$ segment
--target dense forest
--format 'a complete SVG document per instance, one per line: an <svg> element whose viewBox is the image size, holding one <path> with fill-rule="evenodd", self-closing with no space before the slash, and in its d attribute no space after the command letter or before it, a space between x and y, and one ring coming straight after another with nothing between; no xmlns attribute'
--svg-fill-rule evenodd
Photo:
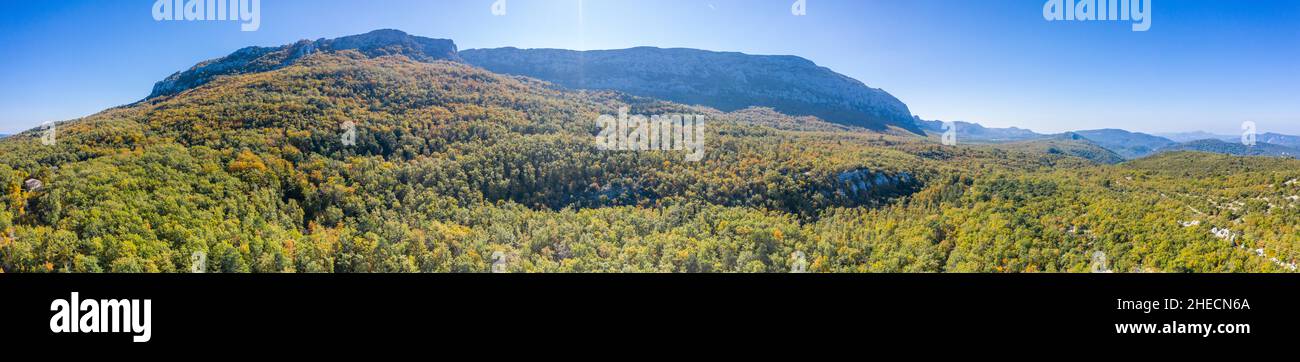
<svg viewBox="0 0 1300 362"><path fill-rule="evenodd" d="M271 71L230 76L178 94L157 97L57 125L57 143L43 144L41 128L0 139L0 272L358 272L489 272L495 266L511 272L903 272L1294 272L1300 255L1300 161L1184 152L1162 154L1124 163L1103 148L1069 139L990 145L950 146L900 130L872 131L756 108L726 112L603 91L573 91L528 78L499 75L454 61L418 62L399 56L370 57L353 51L312 54L293 65ZM702 114L708 118L706 154L702 162L686 162L679 152L599 151L592 141L600 114L615 114L623 106L638 114ZM346 124L355 124L355 142L348 142Z"/></svg>

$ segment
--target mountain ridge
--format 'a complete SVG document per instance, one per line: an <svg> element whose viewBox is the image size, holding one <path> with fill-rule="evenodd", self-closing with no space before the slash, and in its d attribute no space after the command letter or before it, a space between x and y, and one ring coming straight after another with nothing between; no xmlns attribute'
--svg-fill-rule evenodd
<svg viewBox="0 0 1300 362"><path fill-rule="evenodd" d="M1161 137L1139 132L1134 132L1118 129L1100 129L1094 130L1074 131L1078 134L1095 142L1100 146L1111 150L1128 160L1144 157L1156 153L1160 149L1178 144L1177 142Z"/></svg>
<svg viewBox="0 0 1300 362"><path fill-rule="evenodd" d="M173 95L202 85L224 76L271 71L293 64L307 55L319 52L334 52L354 50L371 57L390 55L403 55L417 61L429 62L439 60L459 61L458 51L454 41L414 36L398 30L382 29L363 34L342 37L333 39L303 40L290 44L277 47L244 47L227 56L198 63L188 70L175 73L156 84L147 99Z"/></svg>
<svg viewBox="0 0 1300 362"><path fill-rule="evenodd" d="M1162 149L1159 153L1183 151L1196 151L1241 156L1257 156L1278 157L1295 158L1300 155L1300 149L1293 148L1264 142L1259 142L1252 146L1245 145L1238 142L1230 142L1214 139L1203 139L1179 144Z"/></svg>
<svg viewBox="0 0 1300 362"><path fill-rule="evenodd" d="M479 67L494 73L529 77L574 89L611 90L632 95L705 106L728 112L763 106L791 116L811 116L834 124L880 131L893 127L920 135L943 132L943 121L927 121L911 114L907 105L888 93L794 55L761 55L682 48L635 47L626 49L586 51L507 48L459 50L454 41L410 35L399 30L385 29L331 39L304 40L276 47L244 47L224 57L204 61L156 83L146 100L178 94L227 76L271 71L293 65L312 54L354 51L365 57L403 56L418 62L450 61ZM1259 141L1267 150L1230 150L1222 145L1199 141L1210 139L1231 141L1231 137L1200 132L1154 135L1117 129L1071 131L1129 161L1168 150L1196 150L1248 155L1293 155L1300 146L1300 137L1273 133L1260 134ZM988 143L1012 143L1059 138L1065 134L1042 134L1023 128L989 128L974 122L955 122L961 142ZM754 74L779 73L766 78ZM833 89L827 93L817 93L819 89Z"/></svg>
<svg viewBox="0 0 1300 362"><path fill-rule="evenodd" d="M907 105L883 90L870 87L860 81L820 66L808 59L789 55L753 55L736 52L722 52L684 48L635 47L626 49L579 51L559 49L524 49L508 47L491 49L466 49L460 54L468 63L499 73L532 77L575 89L612 90L687 104L703 105L725 111L733 111L755 106L771 107L782 113L799 116L811 115L830 122L879 130L894 126L922 135L924 131L913 122L913 116Z"/></svg>
<svg viewBox="0 0 1300 362"><path fill-rule="evenodd" d="M1300 154L1300 137L1270 132L1257 135L1257 146L1233 145L1240 136L1217 135L1201 131L1192 132L1151 134L1114 128L1072 131L1056 134L1045 134L1015 127L1005 128L984 127L977 123L955 121L959 142L988 143L1019 143L1038 140L1060 139L1071 133L1090 140L1093 144L1112 151L1127 160L1133 160L1168 152L1195 151L1244 156L1293 157ZM944 132L943 121L928 121L917 118L917 123L928 132L938 134Z"/></svg>
<svg viewBox="0 0 1300 362"><path fill-rule="evenodd" d="M977 123L960 121L954 121L953 123L956 128L959 139L966 139L981 142L1006 142L1023 141L1043 138L1049 136L1017 127L1001 128L985 127ZM945 130L944 126L945 122L936 120L929 121L916 117L915 122L926 131L942 134Z"/></svg>
<svg viewBox="0 0 1300 362"><path fill-rule="evenodd" d="M447 61L469 64L500 74L527 76L574 89L613 90L636 96L656 98L687 104L702 105L728 112L756 106L773 108L780 112L797 116L814 116L830 122L879 130L895 127L919 134L924 133L913 121L908 106L890 94L800 57L789 55L752 55L736 52L719 52L695 49L642 47L582 52L558 49L527 49L511 48L459 50L453 40L428 38L408 34L399 30L384 29L362 34L332 39L304 40L276 47L246 47L220 58L205 61L156 83L147 99L174 95L226 76L270 71L288 66L313 53L355 51L369 57L398 55L422 62Z"/></svg>

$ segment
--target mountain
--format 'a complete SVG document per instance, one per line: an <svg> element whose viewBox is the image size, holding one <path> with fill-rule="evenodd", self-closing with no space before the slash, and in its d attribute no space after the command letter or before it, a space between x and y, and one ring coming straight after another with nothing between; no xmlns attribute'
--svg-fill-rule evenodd
<svg viewBox="0 0 1300 362"><path fill-rule="evenodd" d="M412 36L397 30L377 30L369 33L332 39L303 40L294 44L277 47L249 47L241 49L226 57L203 62L186 71L176 73L157 83L148 98L174 95L210 82L218 77L263 72L279 69L293 64L304 57L316 53L335 53L352 50L369 57L389 55L401 55L417 61L427 62L439 60L459 61L456 45L450 40Z"/></svg>
<svg viewBox="0 0 1300 362"><path fill-rule="evenodd" d="M1178 143L1162 137L1116 129L1093 130L1079 131L1072 132L1088 139L1105 148L1113 151L1126 159L1137 159L1154 153L1158 150Z"/></svg>
<svg viewBox="0 0 1300 362"><path fill-rule="evenodd" d="M979 143L990 142L1007 142L1040 139L1050 136L1036 133L1030 130L1015 127L1005 128L988 128L976 123L954 121L959 142L975 142ZM945 130L943 121L928 121L918 118L914 120L923 130L936 134L942 134Z"/></svg>
<svg viewBox="0 0 1300 362"><path fill-rule="evenodd" d="M1240 139L1240 136L1235 136L1214 134L1202 131L1195 131L1193 132L1159 133L1154 134L1156 135L1180 143L1203 140L1210 139L1229 141Z"/></svg>
<svg viewBox="0 0 1300 362"><path fill-rule="evenodd" d="M891 95L796 56L762 56L688 49L639 48L585 52L546 49L526 50L511 48L458 51L454 41L413 36L397 30L377 30L370 33L333 39L306 40L278 47L247 47L225 57L200 63L189 70L176 73L157 83L148 98L174 95L210 82L219 77L270 71L291 65L310 54L355 51L366 57L400 55L419 62L445 61L466 62L497 73L527 76L575 89L615 90L633 95L706 106L724 111L732 111L753 107L770 107L781 113L799 116L814 116L830 122L879 130L892 126L916 133L923 133L913 122L909 107Z"/></svg>
<svg viewBox="0 0 1300 362"><path fill-rule="evenodd" d="M6 191L31 179L43 182L41 190L0 196L0 229L14 228L14 234L0 234L0 267L3 271L166 272L189 270L192 252L207 252L210 270L232 272L328 271L341 272L486 271L495 251L526 259L540 271L726 271L778 271L789 266L759 262L787 257L788 251L736 241L705 248L706 237L687 230L708 230L718 225L711 217L728 217L739 231L724 226L719 236L759 230L771 240L772 226L780 223L793 236L800 228L795 220L815 220L822 209L882 206L918 191L939 162L918 155L991 158L993 154L943 149L919 139L809 122L810 131L789 131L769 126L798 124L801 120L759 107L729 113L610 92L569 90L530 78L497 74L458 61L422 61L402 45L364 52L334 42L333 51L313 51L286 58L308 44L238 54L198 66L184 77L194 88L59 124L59 142L46 146L31 132L0 140L0 184ZM704 162L687 162L682 151L634 152L602 151L592 143L599 117L624 107L634 114L709 114ZM617 244L638 249L613 230L635 230L646 243L684 245L707 254L697 257L665 249L647 265L634 266L590 252ZM637 229L637 224L681 228L671 243L658 237L669 230ZM573 234L605 218L610 234ZM72 245L57 253L46 253L45 239ZM534 226L532 231L490 230L493 225ZM1039 157L1016 152L1006 158L1044 163ZM542 237L541 230L571 230L561 237ZM913 146L913 153L882 148L884 144ZM235 70L231 64L274 65ZM103 246L80 248L79 239ZM242 55L264 53L255 62Z"/></svg>
<svg viewBox="0 0 1300 362"><path fill-rule="evenodd" d="M1240 136L1217 135L1205 132L1165 133L1154 135L1117 129L1083 130L1054 135L1041 134L1018 128L988 128L976 123L957 121L956 125L959 142L988 143L1013 143L1019 146L1033 145L1032 149L1053 150L1052 146L1043 146L1078 137L1086 138L1096 146L1111 151L1123 159L1132 160L1167 151L1195 151L1239 155L1287 156L1300 154L1300 137L1274 133L1260 134L1257 139L1260 145L1255 149L1232 146L1239 141ZM922 129L931 134L943 134L943 121L923 121L918 117L915 121ZM1075 149L1077 155L1103 163L1113 163L1108 155L1088 151L1084 149ZM1032 141L1053 139L1057 142L1041 142L1036 144ZM1066 148L1056 147L1057 152Z"/></svg>
<svg viewBox="0 0 1300 362"><path fill-rule="evenodd" d="M1030 145L1037 141L1038 148L1049 150L1053 149L1051 145L1062 146L1061 141L1079 141L1085 139L1089 141L1087 146L1055 147L1057 151L1069 149L1078 155L1083 155L1092 160L1104 163L1114 163L1118 161L1111 156L1119 156L1120 160L1140 158L1153 153L1158 149L1177 143L1164 138L1116 129L1077 131L1053 135L1036 133L1030 130L1013 127L1007 128L991 128L975 123L954 121L959 142L990 143L1019 143L1023 145ZM943 134L943 121L925 121L917 118L917 124L931 134ZM1109 152L1097 152L1097 148L1105 149Z"/></svg>
<svg viewBox="0 0 1300 362"><path fill-rule="evenodd" d="M1066 155L1089 160L1101 164L1116 164L1125 161L1124 157L1076 133L1066 133L1039 139L1001 143L1000 147L1021 150L1050 155Z"/></svg>
<svg viewBox="0 0 1300 362"><path fill-rule="evenodd" d="M1248 146L1238 142L1227 142L1219 140L1209 139L1193 141L1175 145L1161 149L1160 152L1195 151L1242 156L1261 156L1295 158L1300 155L1300 149L1293 148L1261 142L1253 146Z"/></svg>
<svg viewBox="0 0 1300 362"><path fill-rule="evenodd" d="M1221 272L1286 272L1296 260L1293 230L1300 215L1268 209L1290 207L1300 187L1298 162L1181 152L1161 158L1179 162L1139 163L1164 172L1134 169L1117 155L1076 134L1013 143L946 146L914 135L864 130L757 107L728 112L609 91L572 90L532 78L499 74L457 61L420 61L421 55L346 50L313 52L269 70L233 72L186 90L59 123L57 143L43 144L37 131L0 139L0 143L0 272L169 273L199 270L210 272L398 272L473 273L503 268L511 272L783 273L803 263L810 272L982 272L1085 272L1099 268L1093 255L1103 252L1111 263L1100 267L1118 271ZM604 150L592 141L601 129L598 120L625 107L634 115L704 114L703 161L689 162L681 150ZM1226 225L1250 239L1252 251L1224 242L1209 230ZM1186 219L1203 222L1199 227L1179 227Z"/></svg>
<svg viewBox="0 0 1300 362"><path fill-rule="evenodd" d="M1194 132L1172 133L1158 133L1157 136L1161 136L1180 143L1194 141L1209 139L1219 140L1229 142L1236 142L1241 139L1241 135L1222 135L1199 131ZM1269 132L1257 135L1257 141L1260 142L1295 148L1300 148L1300 136L1289 135Z"/></svg>
<svg viewBox="0 0 1300 362"><path fill-rule="evenodd" d="M725 111L735 111L753 106L768 107L785 114L800 116L814 116L830 122L879 130L894 126L920 135L924 132L915 124L908 106L883 90L868 87L861 82L796 56L768 56L686 49L669 49L639 47L630 49L585 51L510 48L465 50L459 54L467 62L494 72L532 77L571 88L611 90L687 104L703 105Z"/></svg>
<svg viewBox="0 0 1300 362"><path fill-rule="evenodd" d="M1273 133L1266 133L1257 135L1257 142L1265 143L1287 147L1300 149L1300 136L1296 136Z"/></svg>

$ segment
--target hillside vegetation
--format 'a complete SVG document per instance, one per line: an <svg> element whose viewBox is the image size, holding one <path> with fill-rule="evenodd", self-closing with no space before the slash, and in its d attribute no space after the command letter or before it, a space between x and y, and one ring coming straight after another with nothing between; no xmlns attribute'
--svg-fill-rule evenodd
<svg viewBox="0 0 1300 362"><path fill-rule="evenodd" d="M276 69L217 77L194 88L59 124L57 144L43 145L39 129L0 140L0 267L6 272L189 272L198 253L206 256L206 272L487 272L495 265L513 272L787 272L798 266L814 272L1063 272L1112 271L1226 272L1293 271L1296 257L1300 168L1295 162L1178 152L1118 165L1113 153L1099 157L1095 145L1062 138L1044 146L946 146L902 132L882 132L837 125L760 108L727 112L604 91L568 90L533 79L498 74L457 62L371 54L344 49L310 54ZM708 119L706 155L702 162L686 162L680 152L600 151L592 141L599 114L615 114L623 106L635 114L705 114ZM355 145L344 141L343 124L356 124Z"/></svg>

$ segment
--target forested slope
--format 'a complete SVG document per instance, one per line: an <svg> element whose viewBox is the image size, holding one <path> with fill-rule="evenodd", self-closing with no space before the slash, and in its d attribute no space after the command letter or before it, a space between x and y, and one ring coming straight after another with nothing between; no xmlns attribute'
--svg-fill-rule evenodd
<svg viewBox="0 0 1300 362"><path fill-rule="evenodd" d="M949 147L918 137L839 126L764 109L747 109L729 113L607 92L571 91L536 80L495 74L457 62L429 62L343 50L310 54L280 69L220 77L195 88L59 124L56 144L43 146L39 129L0 140L0 267L6 272L189 272L195 252L206 254L208 272L485 272L496 262L512 272L787 272L802 254L810 272L1083 272L1099 268L1120 271L1288 271L1295 258L1297 215L1293 195L1300 168L1255 160L1192 154L1167 154L1169 169L1147 160L1109 166L1077 155L1028 147ZM705 114L708 119L706 155L702 162L686 162L680 152L599 151L592 141L599 114L616 114L621 106L636 114ZM1199 171L1209 161L1231 165L1245 161L1253 166L1228 174ZM1211 234L1210 228L1227 227L1239 235L1230 241ZM355 145L343 141L347 123L356 124ZM1092 258L1099 250L1109 257L1100 265Z"/></svg>

